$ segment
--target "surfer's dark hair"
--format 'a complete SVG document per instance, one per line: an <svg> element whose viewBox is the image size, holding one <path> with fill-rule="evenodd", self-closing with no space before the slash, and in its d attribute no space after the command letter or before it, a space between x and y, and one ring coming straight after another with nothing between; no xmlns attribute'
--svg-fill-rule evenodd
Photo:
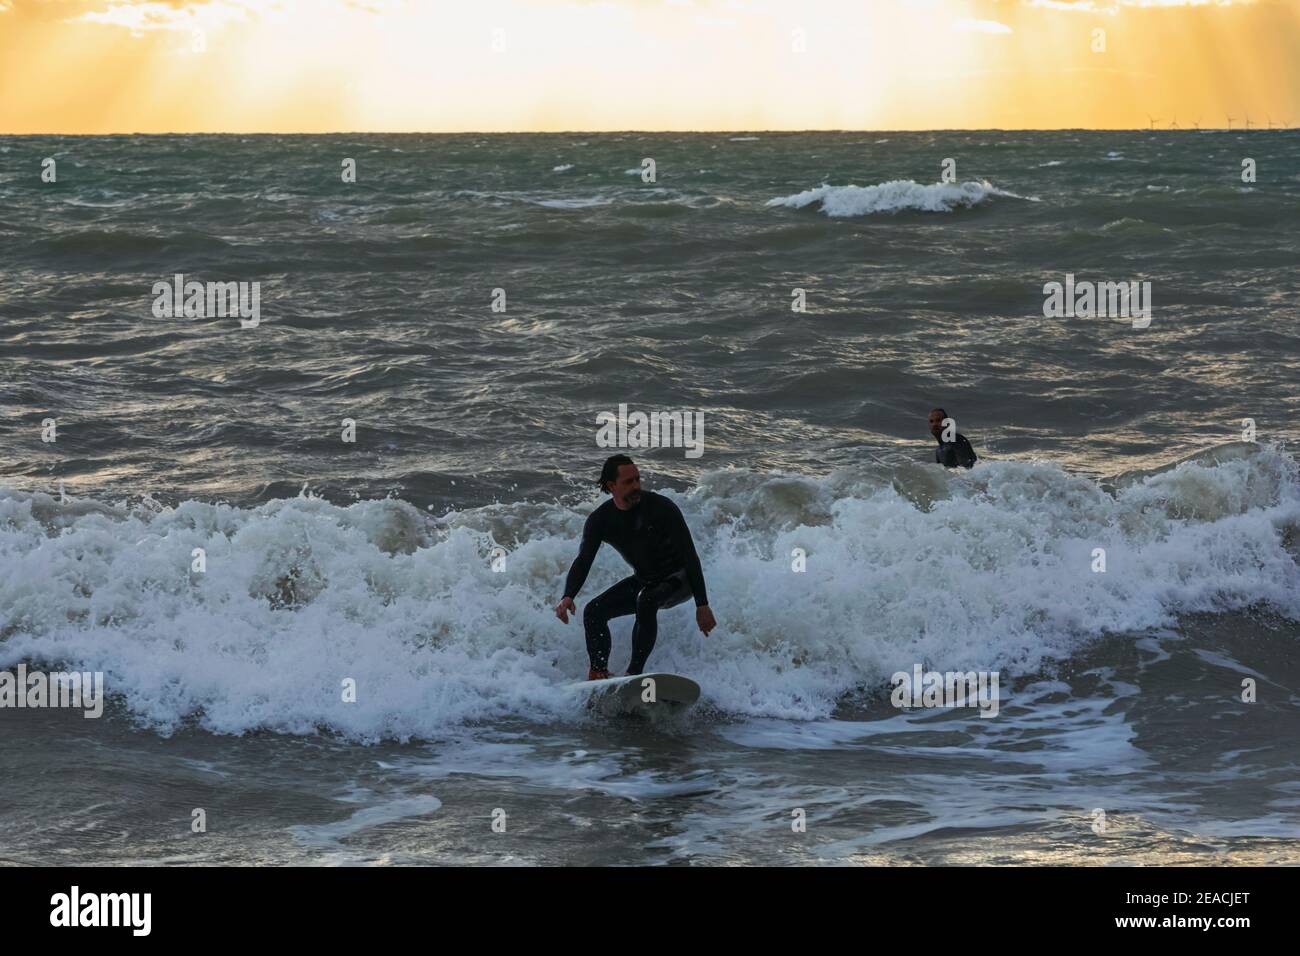
<svg viewBox="0 0 1300 956"><path fill-rule="evenodd" d="M939 411L945 418L949 417L945 409L941 407L936 407L931 410L934 411Z"/></svg>
<svg viewBox="0 0 1300 956"><path fill-rule="evenodd" d="M599 486L602 491L606 491L608 483L617 479L619 468L624 465L633 465L634 463L631 458L624 454L616 454L607 458L603 465L599 481Z"/></svg>

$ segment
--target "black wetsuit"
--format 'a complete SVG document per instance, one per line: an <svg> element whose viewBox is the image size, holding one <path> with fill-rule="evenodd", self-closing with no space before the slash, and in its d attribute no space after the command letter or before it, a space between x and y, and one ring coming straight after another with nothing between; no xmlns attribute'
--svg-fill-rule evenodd
<svg viewBox="0 0 1300 956"><path fill-rule="evenodd" d="M939 442L935 452L935 462L949 468L958 467L972 467L978 458L968 440L962 434L957 434L954 442Z"/></svg>
<svg viewBox="0 0 1300 956"><path fill-rule="evenodd" d="M568 573L563 596L573 599L582 587L601 543L609 542L630 565L635 573L612 587L587 604L583 616L587 647L593 670L606 670L612 641L608 623L612 618L636 614L632 635L633 650L627 673L640 674L657 640L657 610L678 605L693 595L697 606L705 606L708 602L702 570L689 530L679 509L670 499L652 492L643 492L637 505L625 511L618 509L611 498L590 514L584 527L580 551Z"/></svg>

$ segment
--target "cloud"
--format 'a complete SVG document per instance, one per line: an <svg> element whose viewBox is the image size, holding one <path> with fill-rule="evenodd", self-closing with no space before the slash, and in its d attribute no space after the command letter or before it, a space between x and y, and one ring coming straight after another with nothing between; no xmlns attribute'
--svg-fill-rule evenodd
<svg viewBox="0 0 1300 956"><path fill-rule="evenodd" d="M1092 0L1024 0L1025 4L1030 7L1077 12L1114 14L1118 11L1116 6L1105 7L1100 7ZM1106 0L1102 0L1103 5Z"/></svg>
<svg viewBox="0 0 1300 956"><path fill-rule="evenodd" d="M968 18L954 21L952 25L952 30L967 32L977 32L989 34L1010 34L1014 31L1010 26L996 21L973 19Z"/></svg>
<svg viewBox="0 0 1300 956"><path fill-rule="evenodd" d="M190 4L176 4L151 0L136 3L129 0L115 0L104 10L87 12L66 21L72 23L89 23L126 28L135 36L142 36L145 32L162 31L190 31L245 19L252 5L248 0L211 0Z"/></svg>
<svg viewBox="0 0 1300 956"><path fill-rule="evenodd" d="M1030 7L1084 13L1114 15L1124 8L1161 8L1213 6L1247 6L1256 4L1259 0L1022 0L1023 4Z"/></svg>
<svg viewBox="0 0 1300 956"><path fill-rule="evenodd" d="M379 14L395 12L406 8L406 0L343 0L345 6L366 12Z"/></svg>
<svg viewBox="0 0 1300 956"><path fill-rule="evenodd" d="M211 28L265 14L272 16L285 12L286 0L108 0L105 9L87 11L65 21L71 23L86 23L127 29L138 38L148 32L167 31L189 31ZM377 14L396 12L407 8L408 0L312 0L313 6L325 7L327 12L346 10ZM0 11L13 5L13 0L0 0Z"/></svg>

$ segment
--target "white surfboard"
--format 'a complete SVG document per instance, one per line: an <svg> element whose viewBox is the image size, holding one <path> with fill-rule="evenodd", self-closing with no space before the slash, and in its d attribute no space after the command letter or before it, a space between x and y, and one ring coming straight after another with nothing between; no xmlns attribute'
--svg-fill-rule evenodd
<svg viewBox="0 0 1300 956"><path fill-rule="evenodd" d="M609 714L638 714L647 715L680 713L694 704L700 696L699 684L685 677L666 673L648 673L602 680L577 682L567 686L574 691L588 694L588 707Z"/></svg>

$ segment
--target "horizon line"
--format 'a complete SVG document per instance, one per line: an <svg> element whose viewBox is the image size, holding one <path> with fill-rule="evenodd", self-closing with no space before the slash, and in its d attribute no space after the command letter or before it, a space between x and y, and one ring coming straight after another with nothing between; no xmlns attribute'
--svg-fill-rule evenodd
<svg viewBox="0 0 1300 956"><path fill-rule="evenodd" d="M72 137L151 136L372 136L433 135L456 136L584 135L593 136L637 134L642 135L729 135L742 134L797 135L811 133L875 134L971 133L986 132L1009 133L1065 132L1131 132L1162 133L1295 131L1295 126L1240 126L1226 127L1189 125L1176 127L952 127L917 129L825 128L781 129L629 129L607 130L577 129L549 130L333 130L306 131L242 130L192 130L81 132L44 131L38 132L0 132L0 137L36 137L49 136Z"/></svg>

